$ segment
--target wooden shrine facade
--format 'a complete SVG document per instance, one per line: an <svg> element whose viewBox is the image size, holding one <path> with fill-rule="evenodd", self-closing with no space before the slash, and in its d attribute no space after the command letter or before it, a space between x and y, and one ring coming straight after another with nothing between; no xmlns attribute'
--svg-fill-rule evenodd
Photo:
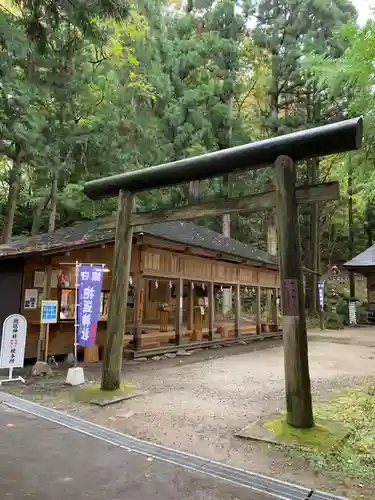
<svg viewBox="0 0 375 500"><path fill-rule="evenodd" d="M275 257L209 230L186 222L172 222L146 227L147 231L134 231L128 297L126 327L124 334L125 351L140 353L147 349L170 350L174 346L189 343L218 342L254 334L278 331L279 316L278 309L279 284L278 267ZM13 288L18 293L10 305L0 310L0 321L11 313L20 312L29 321L25 358L36 358L40 328L40 308L48 266L52 267L51 292L48 298L59 302L58 323L49 326L49 334L46 340L48 356L56 356L73 352L74 336L75 286L75 262L105 265L96 349L87 349L84 354L88 362L100 358L105 339L110 295L114 242L114 234L100 221L91 221L45 235L13 241L8 247L0 246L0 265L4 268L17 265L18 273L13 273ZM1 295L11 294L5 282L0 281ZM224 296L229 294L230 300L225 304Z"/></svg>
<svg viewBox="0 0 375 500"><path fill-rule="evenodd" d="M347 271L355 273L364 276L367 280L367 295L368 303L367 308L368 314L368 318L371 323L375 323L375 244L349 261L345 263L343 267Z"/></svg>

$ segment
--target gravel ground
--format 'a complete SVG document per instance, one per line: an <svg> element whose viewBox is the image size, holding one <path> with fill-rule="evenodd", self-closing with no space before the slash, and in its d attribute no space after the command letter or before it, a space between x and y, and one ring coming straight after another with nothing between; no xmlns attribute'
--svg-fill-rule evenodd
<svg viewBox="0 0 375 500"><path fill-rule="evenodd" d="M250 345L240 345L219 349L209 349L194 353L190 356L143 362L128 362L124 364L124 381L134 383L139 390L147 391L142 396L102 408L85 406L75 409L83 417L138 437L267 475L272 475L317 489L330 490L342 496L351 496L353 485L347 479L335 480L330 475L311 471L305 464L285 458L285 454L277 448L266 444L242 440L234 436L236 432L258 418L285 409L283 352L281 343L273 341ZM375 329L361 329L334 332L311 332L309 346L310 370L314 401L330 397L330 392L344 387L362 384L370 377L375 377ZM100 376L100 366L91 366L84 369L89 380ZM24 397L32 397L36 387L24 386ZM58 375L51 383L61 387ZM58 367L62 377L66 370L62 367Z"/></svg>
<svg viewBox="0 0 375 500"><path fill-rule="evenodd" d="M235 432L261 416L284 408L284 380L282 347L278 347L193 363L182 357L178 365L164 366L162 361L152 362L145 370L140 366L128 373L126 380L135 384L138 389L149 391L144 396L98 410L87 409L85 416L96 422L114 427L124 432L213 459L267 474L274 474L288 480L317 488L327 488L328 484L341 494L346 494L348 485L342 482L332 483L332 479L301 469L301 465L285 461L285 454L265 444L244 441L234 437ZM375 347L327 342L312 341L309 348L310 368L314 398L328 396L330 391L363 382L366 377L375 376Z"/></svg>

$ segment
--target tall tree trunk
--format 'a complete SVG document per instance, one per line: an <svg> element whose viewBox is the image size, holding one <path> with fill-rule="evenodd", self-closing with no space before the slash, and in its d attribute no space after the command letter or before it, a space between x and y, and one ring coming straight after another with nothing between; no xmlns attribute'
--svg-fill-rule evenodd
<svg viewBox="0 0 375 500"><path fill-rule="evenodd" d="M272 211L272 215L268 221L267 232L267 252L271 254L272 255L277 255L277 233L275 219L275 215Z"/></svg>
<svg viewBox="0 0 375 500"><path fill-rule="evenodd" d="M57 205L58 180L58 174L59 172L57 168L55 167L53 174L51 190L50 204L49 211L48 232L51 232L55 230L56 219Z"/></svg>
<svg viewBox="0 0 375 500"><path fill-rule="evenodd" d="M347 192L348 198L348 240L349 260L353 259L354 247L354 239L353 216L353 171L352 162L349 157L348 168L348 188ZM350 299L354 301L355 295L355 286L354 273L349 271L349 277Z"/></svg>
<svg viewBox="0 0 375 500"><path fill-rule="evenodd" d="M9 188L7 201L6 218L3 230L2 239L2 244L7 244L12 236L13 230L14 220L16 211L20 188L20 176L22 164L21 157L22 159L22 149L20 145L16 143L15 150L15 155L12 162L12 167L9 173Z"/></svg>
<svg viewBox="0 0 375 500"><path fill-rule="evenodd" d="M275 215L273 211L272 211L270 216L267 222L267 252L273 255L277 255L277 233ZM271 320L273 316L274 303L273 296L273 289L267 289L267 310L269 319Z"/></svg>
<svg viewBox="0 0 375 500"><path fill-rule="evenodd" d="M310 240L309 267L315 273L310 273L307 277L307 291L306 296L307 308L311 314L317 313L319 308L318 285L318 273L320 273L320 227L319 223L320 215L320 207L319 203L314 203L311 208ZM315 84L307 94L307 119L309 123L318 124L320 117L320 106L319 97ZM308 178L312 185L319 182L319 159L312 159L308 161Z"/></svg>
<svg viewBox="0 0 375 500"><path fill-rule="evenodd" d="M229 124L227 132L226 143L223 147L228 148L231 146L232 132L232 127L233 103L233 96L231 96L228 103L228 116ZM231 213L222 215L222 234L226 237L231 237ZM232 193L232 176L228 174L223 176L223 193L224 197L229 198Z"/></svg>
<svg viewBox="0 0 375 500"><path fill-rule="evenodd" d="M201 185L199 180L197 181L191 181L189 184L189 202L192 203L197 202L200 200L201 194Z"/></svg>
<svg viewBox="0 0 375 500"><path fill-rule="evenodd" d="M230 287L229 289L225 288L223 291L223 315L225 319L232 309L232 290ZM230 213L222 215L222 232L223 236L227 237L231 237L231 214ZM230 147L231 143L232 131L232 127L231 122L233 110L233 97L232 95L228 103L228 112L229 126L227 132L227 142L226 147ZM223 178L223 195L227 198L231 197L232 187L232 180L230 175L224 175Z"/></svg>
<svg viewBox="0 0 375 500"><path fill-rule="evenodd" d="M222 232L223 236L227 237L231 237L231 215L230 213L228 214L223 214L222 219ZM223 177L223 194L226 198L230 198L231 184L230 176L226 175L224 176Z"/></svg>
<svg viewBox="0 0 375 500"><path fill-rule="evenodd" d="M48 232L53 232L55 229L57 201L58 179L59 171L57 166L55 166L52 175L50 194L49 217L48 228ZM48 356L49 324L40 324L40 331L38 343L38 350L37 361L47 361ZM48 300L51 298L52 280L52 265L50 262L45 269L45 279L42 300Z"/></svg>
<svg viewBox="0 0 375 500"><path fill-rule="evenodd" d="M367 237L367 247L371 247L373 244L373 228L371 212L372 212L372 208L371 203L367 200L365 211L365 230Z"/></svg>
<svg viewBox="0 0 375 500"><path fill-rule="evenodd" d="M50 201L51 197L51 190L50 186L42 198L41 197L38 203L35 207L33 213L33 221L32 225L31 234L32 236L36 236L39 232L40 228L42 214L45 209Z"/></svg>
<svg viewBox="0 0 375 500"><path fill-rule="evenodd" d="M277 136L279 132L279 122L278 124L279 116L279 58L277 52L273 50L272 52L271 67L271 75L270 98L270 110L271 126L271 130L272 136Z"/></svg>
<svg viewBox="0 0 375 500"><path fill-rule="evenodd" d="M311 208L310 231L310 243L308 263L309 268L315 272L307 274L306 285L307 285L306 296L307 308L310 313L316 313L318 310L318 273L320 273L320 227L319 223L320 211L319 203L314 203ZM319 182L319 162L316 158L308 161L309 171L309 178L312 184L315 184Z"/></svg>
<svg viewBox="0 0 375 500"><path fill-rule="evenodd" d="M314 203L311 208L311 248L310 246L311 269L316 273L311 275L311 296L310 307L312 312L317 312L319 307L318 286L318 273L320 273L320 224L319 226L320 208L319 203ZM311 159L311 181L313 185L319 182L319 159Z"/></svg>

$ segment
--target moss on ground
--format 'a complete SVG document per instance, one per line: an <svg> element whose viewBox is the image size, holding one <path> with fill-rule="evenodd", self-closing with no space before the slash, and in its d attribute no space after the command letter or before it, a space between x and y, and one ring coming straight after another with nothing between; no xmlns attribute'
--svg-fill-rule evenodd
<svg viewBox="0 0 375 500"><path fill-rule="evenodd" d="M100 384L90 385L86 385L81 387L77 387L70 390L65 393L67 395L76 402L81 403L88 403L93 400L102 398L117 397L130 393L135 390L135 386L131 384L127 384L123 383L118 390L112 391L104 391L100 389Z"/></svg>
<svg viewBox="0 0 375 500"><path fill-rule="evenodd" d="M321 422L317 422L313 428L309 429L301 429L295 428L289 425L284 417L283 417L267 422L264 424L267 429L274 434L277 439L282 443L286 443L305 448L312 448L318 450L329 450L339 442L345 436L346 432L342 427L332 422L327 421Z"/></svg>
<svg viewBox="0 0 375 500"><path fill-rule="evenodd" d="M301 431L287 426L285 420L279 419L266 424L267 428L273 432L281 440L290 441L303 447L296 449L290 449L286 452L294 458L306 458L310 464L319 470L327 470L337 474L341 477L349 477L360 482L372 484L375 480L375 391L374 387L347 389L336 393L332 399L326 402L315 405L315 417L318 424L314 429ZM345 437L338 439L337 429L331 422L336 422L339 427L345 431Z"/></svg>

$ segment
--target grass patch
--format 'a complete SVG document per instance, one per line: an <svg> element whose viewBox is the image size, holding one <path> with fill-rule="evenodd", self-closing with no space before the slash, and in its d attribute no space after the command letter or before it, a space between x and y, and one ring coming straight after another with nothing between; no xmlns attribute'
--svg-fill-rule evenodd
<svg viewBox="0 0 375 500"><path fill-rule="evenodd" d="M328 451L340 441L345 436L346 432L339 426L331 422L317 422L314 428L308 429L298 429L288 425L285 418L278 418L278 419L265 423L264 426L271 432L272 432L279 441L288 443L305 448L312 448L320 451L324 450Z"/></svg>
<svg viewBox="0 0 375 500"><path fill-rule="evenodd" d="M311 430L303 431L291 429L281 422L272 422L268 424L276 434L285 435L285 439L294 439L299 444L310 444L307 448L287 451L293 458L304 456L313 467L322 470L327 470L362 482L375 481L375 388L358 388L356 389L346 389L337 393L330 401L318 404L314 408L316 421L326 421L335 422L345 430L346 436L331 447L324 440L330 441L330 429L317 426L315 431Z"/></svg>
<svg viewBox="0 0 375 500"><path fill-rule="evenodd" d="M87 385L80 387L75 388L68 392L72 398L75 402L84 403L89 403L91 400L108 397L115 397L130 393L136 389L135 385L122 383L118 390L112 391L104 391L100 389L100 384L91 385Z"/></svg>

